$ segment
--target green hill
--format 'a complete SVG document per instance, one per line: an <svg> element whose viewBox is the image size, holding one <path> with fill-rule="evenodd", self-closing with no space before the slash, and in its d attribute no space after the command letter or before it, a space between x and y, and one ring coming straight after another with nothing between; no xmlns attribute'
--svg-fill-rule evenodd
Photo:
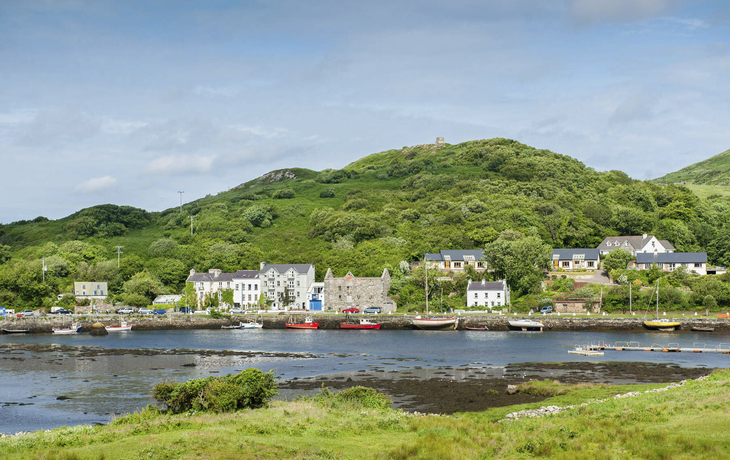
<svg viewBox="0 0 730 460"><path fill-rule="evenodd" d="M258 268L260 261L275 263L315 263L318 281L330 266L338 277L350 270L358 276L379 276L385 266L393 273L392 293L402 304L423 295L403 278L404 262L419 260L426 251L482 248L508 230L535 235L551 247L596 247L605 236L650 233L671 241L678 251L708 251L712 263L730 263L730 231L725 227L730 220L730 204L725 200L702 201L686 187L633 180L621 171L598 172L570 157L500 138L449 145L421 145L371 154L338 170L287 169L275 171L223 192L160 213L109 204L85 209L57 221L40 218L0 226L0 306L50 305L58 292L68 291L74 280L109 281L112 293L123 293L126 284L135 274L150 287L143 293L150 299L156 291L181 292L190 269L200 272L216 267L226 271ZM455 289L454 305L464 298L462 285L444 287ZM49 266L45 284L41 279L41 258ZM119 269L117 263L116 246L123 246Z"/></svg>
<svg viewBox="0 0 730 460"><path fill-rule="evenodd" d="M686 167L657 179L654 182L667 183L684 183L698 185L711 185L730 186L730 149L710 158Z"/></svg>

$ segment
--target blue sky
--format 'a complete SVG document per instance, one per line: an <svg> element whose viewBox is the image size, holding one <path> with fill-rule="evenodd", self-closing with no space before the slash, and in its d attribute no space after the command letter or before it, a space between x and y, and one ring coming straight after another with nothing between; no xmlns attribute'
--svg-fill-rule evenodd
<svg viewBox="0 0 730 460"><path fill-rule="evenodd" d="M275 169L287 167L339 168L370 153L433 141L441 135L450 143L501 136L575 157L597 170L619 169L638 179L654 178L730 149L730 4L720 1L631 0L499 1L208 1L0 0L0 159L2 163L0 223L43 216L55 219L96 204L111 203L158 211L178 204L178 190L184 190L184 202L223 191Z"/></svg>

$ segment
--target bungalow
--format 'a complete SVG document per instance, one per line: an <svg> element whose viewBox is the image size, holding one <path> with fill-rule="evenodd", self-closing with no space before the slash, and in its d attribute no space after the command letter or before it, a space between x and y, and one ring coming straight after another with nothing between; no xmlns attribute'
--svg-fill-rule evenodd
<svg viewBox="0 0 730 460"><path fill-rule="evenodd" d="M507 305L510 303L510 292L506 280L502 280L494 282L480 281L475 282L469 280L467 288L467 307L484 306L490 309Z"/></svg>
<svg viewBox="0 0 730 460"><path fill-rule="evenodd" d="M153 306L162 305L168 305L175 306L178 301L182 300L183 295L158 295L153 301Z"/></svg>
<svg viewBox="0 0 730 460"><path fill-rule="evenodd" d="M441 250L438 254L425 253L425 261L429 264L429 268L433 268L445 271L463 271L468 264L478 271L483 271L487 269L487 264L483 256L483 250Z"/></svg>
<svg viewBox="0 0 730 460"><path fill-rule="evenodd" d="M655 236L644 234L641 236L614 236L605 238L597 248L602 256L607 254L614 249L621 249L627 251L633 256L639 253L673 253L676 249L666 240L658 240Z"/></svg>
<svg viewBox="0 0 730 460"><path fill-rule="evenodd" d="M552 255L552 260L554 269L573 270L597 270L599 263L599 249L584 248L582 249L554 249Z"/></svg>
<svg viewBox="0 0 730 460"><path fill-rule="evenodd" d="M638 268L645 270L650 269L651 265L656 264L664 271L673 271L680 266L685 266L688 272L693 272L700 275L707 275L707 254L704 252L696 252L694 253L658 253L654 254L648 253L640 253L636 255L636 263Z"/></svg>

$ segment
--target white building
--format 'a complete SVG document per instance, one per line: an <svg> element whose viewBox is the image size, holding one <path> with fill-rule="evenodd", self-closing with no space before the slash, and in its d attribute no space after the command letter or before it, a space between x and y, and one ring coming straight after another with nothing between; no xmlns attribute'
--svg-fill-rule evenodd
<svg viewBox="0 0 730 460"><path fill-rule="evenodd" d="M483 306L491 309L496 307L507 306L510 302L510 292L505 279L495 282L480 281L474 282L469 280L467 291L467 307Z"/></svg>
<svg viewBox="0 0 730 460"><path fill-rule="evenodd" d="M84 281L82 282L74 282L74 294L77 299L105 299L108 295L108 282Z"/></svg>
<svg viewBox="0 0 730 460"><path fill-rule="evenodd" d="M272 307L276 309L307 309L307 294L315 276L315 267L311 264L268 264L262 262L259 273L261 284L261 291L272 303Z"/></svg>
<svg viewBox="0 0 730 460"><path fill-rule="evenodd" d="M484 259L483 250L442 250L438 253L426 253L424 257L429 268L445 271L450 271L463 272L466 266L471 266L478 271L483 271L487 269L487 263Z"/></svg>
<svg viewBox="0 0 730 460"><path fill-rule="evenodd" d="M254 308L258 303L261 291L260 284L260 272L257 270L238 270L232 278L234 289L234 307Z"/></svg>
<svg viewBox="0 0 730 460"><path fill-rule="evenodd" d="M305 309L310 310L319 310L323 311L326 310L324 299L325 282L313 282L307 292L306 302L307 302Z"/></svg>
<svg viewBox="0 0 730 460"><path fill-rule="evenodd" d="M224 273L219 269L210 269L208 273L196 273L194 269L190 269L190 275L186 281L194 283L196 297L194 305L200 306L207 295L212 295L217 294L219 299L223 290L229 289L233 291L234 287L233 279L234 273Z"/></svg>
<svg viewBox="0 0 730 460"><path fill-rule="evenodd" d="M183 295L159 295L153 300L153 305L168 305L175 306L178 301L182 300Z"/></svg>
<svg viewBox="0 0 730 460"><path fill-rule="evenodd" d="M602 256L607 254L614 249L621 249L627 251L633 256L639 253L673 253L676 249L666 240L659 240L653 235L644 234L641 236L614 236L605 238L597 248Z"/></svg>
<svg viewBox="0 0 730 460"><path fill-rule="evenodd" d="M681 266L685 266L688 273L694 272L699 275L707 275L707 254L703 252L696 252L694 253L677 253L637 254L636 265L641 270L649 270L653 264L658 265L662 271L672 271Z"/></svg>

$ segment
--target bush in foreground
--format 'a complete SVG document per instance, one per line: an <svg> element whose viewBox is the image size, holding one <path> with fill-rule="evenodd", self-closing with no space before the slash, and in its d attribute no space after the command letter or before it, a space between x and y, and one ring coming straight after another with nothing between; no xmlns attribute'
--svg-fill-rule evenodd
<svg viewBox="0 0 730 460"><path fill-rule="evenodd" d="M266 373L254 368L249 368L238 374L230 374L220 377L211 377L199 379L192 379L184 383L162 382L155 385L153 389L153 397L167 405L168 409L174 413L180 413L190 411L228 412L246 408L255 408L264 406L272 396L278 394L278 388L272 371Z"/></svg>

